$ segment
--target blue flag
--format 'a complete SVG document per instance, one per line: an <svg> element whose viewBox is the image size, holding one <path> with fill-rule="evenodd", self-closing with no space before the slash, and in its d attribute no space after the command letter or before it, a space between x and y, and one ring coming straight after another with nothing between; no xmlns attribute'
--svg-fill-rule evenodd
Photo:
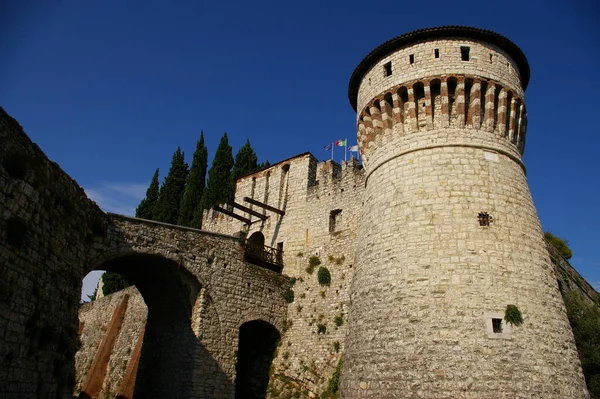
<svg viewBox="0 0 600 399"><path fill-rule="evenodd" d="M332 149L332 144L327 144L329 145L324 146L324 150L328 151Z"/></svg>

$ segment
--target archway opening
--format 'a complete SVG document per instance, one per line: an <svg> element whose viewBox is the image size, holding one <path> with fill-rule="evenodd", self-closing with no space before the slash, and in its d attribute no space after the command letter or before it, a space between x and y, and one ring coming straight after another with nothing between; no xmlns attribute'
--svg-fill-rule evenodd
<svg viewBox="0 0 600 399"><path fill-rule="evenodd" d="M172 260L160 256L145 254L131 254L112 259L101 264L96 269L119 274L138 290L139 294L132 288L116 292L108 298L97 299L106 302L98 306L105 308L109 300L114 302L100 331L103 336L97 345L86 349L92 351L86 355L93 359L81 372L81 379L78 383L81 398L104 396L128 398L153 396L164 397L193 395L194 373L198 341L190 323L194 303L200 290L200 283L191 273ZM86 328L99 328L83 325L80 312L80 333ZM143 321L145 308L148 316ZM117 362L119 370L115 371Z"/></svg>
<svg viewBox="0 0 600 399"><path fill-rule="evenodd" d="M275 353L275 351L280 339L280 334L276 328L269 323L259 320L254 320L243 324L240 328L238 350L238 356L236 368L235 399L262 399L266 397L267 390L269 379L269 372Z"/></svg>

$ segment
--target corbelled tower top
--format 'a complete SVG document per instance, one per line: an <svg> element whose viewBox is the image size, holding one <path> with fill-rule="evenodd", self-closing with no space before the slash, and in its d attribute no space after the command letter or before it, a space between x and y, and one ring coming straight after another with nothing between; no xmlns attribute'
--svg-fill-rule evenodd
<svg viewBox="0 0 600 399"><path fill-rule="evenodd" d="M390 53L402 48L434 39L467 38L485 42L501 49L514 60L520 74L523 90L526 90L530 77L530 70L528 62L524 53L519 47L507 38L493 31L470 27L462 26L443 26L416 30L402 35L387 41L376 48L365 57L356 68L351 76L348 91L349 100L354 110L357 111L357 100L358 90L361 81L368 70L380 60Z"/></svg>
<svg viewBox="0 0 600 399"><path fill-rule="evenodd" d="M357 114L358 143L367 170L375 168L399 152L421 146L433 140L439 145L476 145L507 154L520 164L525 142L526 115L523 97L530 75L529 65L523 52L507 38L494 32L470 27L448 26L414 31L385 42L366 56L354 71L349 83L349 99ZM377 151L384 145L393 151ZM441 129L446 133L440 137Z"/></svg>

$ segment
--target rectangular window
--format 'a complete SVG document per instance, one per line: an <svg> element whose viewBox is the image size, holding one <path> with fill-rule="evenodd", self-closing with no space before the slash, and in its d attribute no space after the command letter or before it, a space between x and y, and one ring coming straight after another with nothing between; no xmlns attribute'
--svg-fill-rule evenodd
<svg viewBox="0 0 600 399"><path fill-rule="evenodd" d="M496 318L492 318L492 324L493 332L498 334L503 332L502 325L502 319Z"/></svg>
<svg viewBox="0 0 600 399"><path fill-rule="evenodd" d="M392 75L392 65L391 61L383 65L384 69L384 77L387 77Z"/></svg>
<svg viewBox="0 0 600 399"><path fill-rule="evenodd" d="M439 58L439 49L435 49L434 51L434 55L436 59Z"/></svg>
<svg viewBox="0 0 600 399"><path fill-rule="evenodd" d="M479 212L478 218L480 226L490 226L491 218L491 216L486 212L481 212L480 214Z"/></svg>
<svg viewBox="0 0 600 399"><path fill-rule="evenodd" d="M469 61L470 59L470 47L465 46L461 46L461 57L462 61Z"/></svg>
<svg viewBox="0 0 600 399"><path fill-rule="evenodd" d="M342 210L340 209L335 209L337 210L333 210L330 212L329 223L329 233L333 233L340 230L341 226L341 222Z"/></svg>
<svg viewBox="0 0 600 399"><path fill-rule="evenodd" d="M410 64L414 64L414 54L410 54L409 56L409 60Z"/></svg>

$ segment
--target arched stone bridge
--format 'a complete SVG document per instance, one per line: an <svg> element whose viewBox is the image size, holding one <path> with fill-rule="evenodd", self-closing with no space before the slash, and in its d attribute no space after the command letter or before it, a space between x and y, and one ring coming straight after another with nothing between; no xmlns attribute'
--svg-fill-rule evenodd
<svg viewBox="0 0 600 399"><path fill-rule="evenodd" d="M262 320L281 332L287 307L282 294L289 287L286 277L244 261L243 246L236 237L222 235L102 212L95 203L89 200L82 189L29 139L17 122L0 108L0 201L0 373L0 396L8 398L25 397L46 397L71 398L75 381L74 356L78 346L78 313L82 279L92 270L111 270L124 275L137 287L148 307L148 314L136 383L136 397L196 397L233 398L240 327L249 321Z"/></svg>

